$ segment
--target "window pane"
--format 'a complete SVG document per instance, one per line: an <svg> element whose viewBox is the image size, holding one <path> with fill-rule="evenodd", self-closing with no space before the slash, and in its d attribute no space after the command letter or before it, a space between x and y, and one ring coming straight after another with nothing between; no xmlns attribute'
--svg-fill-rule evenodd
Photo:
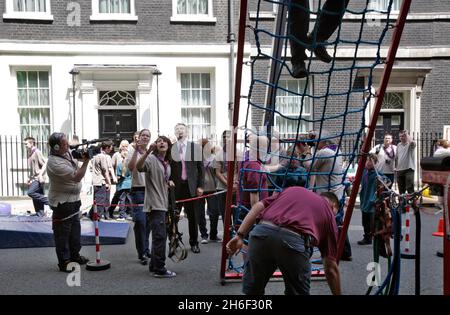
<svg viewBox="0 0 450 315"><path fill-rule="evenodd" d="M200 103L200 91L198 90L193 90L192 93L192 99L189 105L192 106L198 106L202 105Z"/></svg>
<svg viewBox="0 0 450 315"><path fill-rule="evenodd" d="M190 74L184 73L182 73L181 76L181 87L182 89L186 89L190 88Z"/></svg>
<svg viewBox="0 0 450 315"><path fill-rule="evenodd" d="M16 12L20 12L24 11L23 5L22 4L22 0L14 0L14 11Z"/></svg>
<svg viewBox="0 0 450 315"><path fill-rule="evenodd" d="M181 93L182 100L181 105L184 106L188 106L189 104L190 91L188 90L182 90Z"/></svg>
<svg viewBox="0 0 450 315"><path fill-rule="evenodd" d="M201 105L203 106L207 106L211 104L210 99L210 90L203 90L201 94L202 98L201 96Z"/></svg>
<svg viewBox="0 0 450 315"><path fill-rule="evenodd" d="M200 1L199 4L199 14L208 14L208 0L198 0Z"/></svg>
<svg viewBox="0 0 450 315"><path fill-rule="evenodd" d="M27 98L28 94L26 89L19 89L18 92L18 105L21 106L26 106L28 105Z"/></svg>
<svg viewBox="0 0 450 315"><path fill-rule="evenodd" d="M17 77L18 87L20 88L25 87L27 86L27 82L26 73L25 71L18 71L17 73Z"/></svg>
<svg viewBox="0 0 450 315"><path fill-rule="evenodd" d="M38 87L38 73L35 71L29 71L28 74L28 87L32 88L33 87Z"/></svg>
<svg viewBox="0 0 450 315"><path fill-rule="evenodd" d="M210 88L210 75L208 74L201 74L201 84L202 88Z"/></svg>
<svg viewBox="0 0 450 315"><path fill-rule="evenodd" d="M40 124L46 125L50 124L50 109L48 108L44 108L46 109L40 109Z"/></svg>
<svg viewBox="0 0 450 315"><path fill-rule="evenodd" d="M188 3L187 14L198 14L198 8L197 3L198 5L198 0L188 0Z"/></svg>
<svg viewBox="0 0 450 315"><path fill-rule="evenodd" d="M29 89L29 101L28 105L31 106L39 106L38 95L38 89Z"/></svg>
<svg viewBox="0 0 450 315"><path fill-rule="evenodd" d="M23 125L29 124L29 114L28 109L19 109L19 116L20 124Z"/></svg>
<svg viewBox="0 0 450 315"><path fill-rule="evenodd" d="M192 79L191 86L193 88L200 88L200 74L196 73L192 73L194 74L191 74L191 81Z"/></svg>
<svg viewBox="0 0 450 315"><path fill-rule="evenodd" d="M50 105L49 100L49 90L47 89L42 89L38 92L40 93L39 97L40 101L40 105L43 106L48 106Z"/></svg>
<svg viewBox="0 0 450 315"><path fill-rule="evenodd" d="M131 13L130 6L130 0L121 0L121 12L124 13Z"/></svg>
<svg viewBox="0 0 450 315"><path fill-rule="evenodd" d="M109 5L109 0L99 0L99 13L108 13L110 12Z"/></svg>
<svg viewBox="0 0 450 315"><path fill-rule="evenodd" d="M111 9L110 13L120 13L119 0L110 0L111 2Z"/></svg>
<svg viewBox="0 0 450 315"><path fill-rule="evenodd" d="M29 12L34 12L35 10L35 0L25 0L26 6L26 11Z"/></svg>
<svg viewBox="0 0 450 315"><path fill-rule="evenodd" d="M35 124L39 124L40 122L40 113L39 109L29 109L30 113L30 124L34 125Z"/></svg>
<svg viewBox="0 0 450 315"><path fill-rule="evenodd" d="M46 12L46 0L36 0L36 11L41 12Z"/></svg>
<svg viewBox="0 0 450 315"><path fill-rule="evenodd" d="M48 72L44 72L40 71L39 74L39 87L42 88L48 88L49 86L49 79Z"/></svg>
<svg viewBox="0 0 450 315"><path fill-rule="evenodd" d="M186 14L187 12L187 7L186 0L178 0L177 7L177 14Z"/></svg>

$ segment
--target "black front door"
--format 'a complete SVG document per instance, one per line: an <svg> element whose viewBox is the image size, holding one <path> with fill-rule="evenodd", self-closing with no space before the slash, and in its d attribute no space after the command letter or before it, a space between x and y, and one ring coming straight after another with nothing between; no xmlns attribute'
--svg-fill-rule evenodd
<svg viewBox="0 0 450 315"><path fill-rule="evenodd" d="M378 118L377 125L375 131L375 140L376 144L383 143L384 135L388 133L392 134L393 138L393 143L396 144L399 142L399 131L404 129L404 112L398 112L396 113L380 113Z"/></svg>
<svg viewBox="0 0 450 315"><path fill-rule="evenodd" d="M134 133L137 129L136 110L99 110L99 134L100 138L109 138L115 141L116 145L122 140L127 140L131 143Z"/></svg>

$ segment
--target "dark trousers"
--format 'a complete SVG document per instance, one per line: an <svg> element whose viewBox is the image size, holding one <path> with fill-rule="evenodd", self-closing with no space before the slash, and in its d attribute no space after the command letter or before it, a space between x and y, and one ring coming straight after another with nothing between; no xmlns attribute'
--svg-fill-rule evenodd
<svg viewBox="0 0 450 315"><path fill-rule="evenodd" d="M116 190L111 201L111 204L108 209L109 216L112 217L114 216L114 210L116 209L116 205L119 204L119 217L121 218L125 218L127 214L132 212L129 209L128 204L131 204L129 194L130 190L128 189L123 189L121 190Z"/></svg>
<svg viewBox="0 0 450 315"><path fill-rule="evenodd" d="M392 188L393 184L394 184L395 178L394 174L384 174L384 176L385 176L390 180L390 184L387 186L390 188Z"/></svg>
<svg viewBox="0 0 450 315"><path fill-rule="evenodd" d="M289 12L289 22L288 26L290 35L294 36L298 40L290 39L290 43L292 59L292 63L297 63L301 60L306 60L307 56L305 52L305 46L298 42L299 41L306 43L310 20L310 15L309 0L292 0L291 3L304 7L302 8L291 5ZM341 23L342 17L349 2L349 0L327 0L323 6L323 10L316 21L315 28L312 35L317 31L316 38L317 41L326 41L331 36Z"/></svg>
<svg viewBox="0 0 450 315"><path fill-rule="evenodd" d="M343 257L347 258L352 256L352 252L351 247L348 236L348 232L345 239L345 241L343 251L341 257L342 258ZM340 236L340 234L342 230L343 220L343 209L336 217L336 223L338 228L338 232Z"/></svg>
<svg viewBox="0 0 450 315"><path fill-rule="evenodd" d="M410 169L406 170L398 171L397 176L397 180L399 192L400 194L404 194L407 190L408 193L413 193L414 191L414 171L415 170Z"/></svg>
<svg viewBox="0 0 450 315"><path fill-rule="evenodd" d="M81 201L75 202L60 204L56 207L50 207L53 211L53 221L52 226L54 237L56 254L58 259L58 263L61 265L65 262L78 257L81 246L80 237L81 239L81 228L79 215L76 215L64 221L59 221L80 210Z"/></svg>
<svg viewBox="0 0 450 315"><path fill-rule="evenodd" d="M30 184L30 185L27 192L28 196L32 199L35 211L35 212L39 214L44 212L44 205L48 205L48 199L44 194L44 185L37 180L33 180Z"/></svg>
<svg viewBox="0 0 450 315"><path fill-rule="evenodd" d="M198 220L198 226L200 233L202 239L207 239L208 237L208 233L206 221L205 210L205 205L206 203L205 199L199 199L197 203L198 207L196 208ZM203 194L207 194L206 192Z"/></svg>
<svg viewBox="0 0 450 315"><path fill-rule="evenodd" d="M126 218L128 213L129 215L131 212L131 207L128 205L132 204L130 194L130 190L128 189L122 189L124 190L120 190L120 194L119 203L120 204L119 209L119 218Z"/></svg>
<svg viewBox="0 0 450 315"><path fill-rule="evenodd" d="M189 229L189 240L190 246L198 245L198 225L199 219L198 217L199 211L195 209L199 208L198 204L198 200L194 201L190 201L185 203L177 203L177 208L180 212L183 206L188 219ZM176 199L179 200L191 198L187 181L182 181L177 191Z"/></svg>
<svg viewBox="0 0 450 315"><path fill-rule="evenodd" d="M106 210L110 203L109 201L110 199L110 190L106 190L106 185L101 185L103 186L94 186L94 200L97 205L97 212L100 219L103 215L106 218L110 217ZM91 208L89 215L92 220L93 217L93 208Z"/></svg>
<svg viewBox="0 0 450 315"><path fill-rule="evenodd" d="M167 238L166 219L166 211L153 210L147 214L147 219L150 225L152 235L151 260L149 265L149 269L161 274L166 272L165 264L166 254L166 242Z"/></svg>
<svg viewBox="0 0 450 315"><path fill-rule="evenodd" d="M213 239L217 239L218 229L219 216L222 216L222 222L224 219L223 209L221 206L221 202L220 198L224 196L225 196L226 199L226 194L222 194L213 196L207 198L207 209L210 220L210 238Z"/></svg>
<svg viewBox="0 0 450 315"><path fill-rule="evenodd" d="M221 210L220 197L223 195L216 195L205 198L207 199L200 199L198 203L199 203L200 214L199 215L199 228L202 238L207 238L208 236L206 226L205 211L204 211L206 203L207 207L207 212L209 217L210 223L210 233L209 235L210 239L216 239L218 232L218 226L219 216L222 215L222 221L223 219L223 210ZM216 192L214 191L212 192L205 192L205 194L211 194Z"/></svg>
<svg viewBox="0 0 450 315"><path fill-rule="evenodd" d="M119 204L119 210L122 206L120 203L120 199L122 192L116 189L116 190L113 196L109 207L108 210L109 217L113 217L114 215L114 210L116 209L116 205Z"/></svg>
<svg viewBox="0 0 450 315"><path fill-rule="evenodd" d="M311 264L309 260L311 256L312 252L311 248L305 247L304 239L298 234L284 229L263 224L258 224L251 232L249 236L248 253L248 259L245 265L243 280L243 293L249 295L264 295L266 285L278 267L282 273L285 284L285 294L290 295L308 295L310 290Z"/></svg>
<svg viewBox="0 0 450 315"><path fill-rule="evenodd" d="M135 241L136 249L138 254L138 258L141 259L145 255L150 257L149 243L150 227L150 223L147 219L147 215L143 211L143 206L133 206L133 211L132 215L134 223L134 229ZM132 190L130 194L131 199L133 205L140 205L144 203L145 191L143 190L134 191Z"/></svg>
<svg viewBox="0 0 450 315"><path fill-rule="evenodd" d="M362 223L364 231L364 238L368 239L372 239L371 233L374 222L374 213L362 212Z"/></svg>

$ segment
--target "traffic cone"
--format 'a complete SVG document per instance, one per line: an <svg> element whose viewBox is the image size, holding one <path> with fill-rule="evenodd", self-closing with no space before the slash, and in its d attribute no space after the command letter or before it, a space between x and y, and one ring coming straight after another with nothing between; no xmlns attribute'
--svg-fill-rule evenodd
<svg viewBox="0 0 450 315"><path fill-rule="evenodd" d="M441 218L439 220L437 231L432 233L433 236L442 237L444 236L444 220L445 219Z"/></svg>

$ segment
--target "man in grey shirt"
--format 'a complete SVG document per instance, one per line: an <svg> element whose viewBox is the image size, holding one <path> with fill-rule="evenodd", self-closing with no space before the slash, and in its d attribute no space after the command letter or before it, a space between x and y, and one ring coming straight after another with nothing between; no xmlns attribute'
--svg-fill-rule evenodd
<svg viewBox="0 0 450 315"><path fill-rule="evenodd" d="M110 157L108 156L112 149L113 143L110 139L101 143L101 153L96 155L92 160L91 164L92 170L92 182L94 189L94 201L96 202L99 216L100 217L104 216L105 219L109 219L110 217L106 210L109 206L111 182L112 184L110 173L110 162L109 164ZM93 212L91 208L90 215L92 220Z"/></svg>
<svg viewBox="0 0 450 315"><path fill-rule="evenodd" d="M74 262L81 264L85 264L89 260L79 254L81 247L80 239L81 235L80 214L80 205L81 207L80 192L82 186L80 182L86 172L87 166L89 161L87 157L83 158L81 167L79 167L78 162L74 160L69 152L69 147L66 135L63 133L53 133L49 138L48 143L50 147L50 155L47 164L47 171L49 178L50 185L48 197L50 206L53 211L52 224L59 269L64 272L72 272L66 269L69 263Z"/></svg>
<svg viewBox="0 0 450 315"><path fill-rule="evenodd" d="M404 194L405 192L412 193L414 192L414 183L415 161L415 153L416 143L412 139L407 130L403 130L399 132L400 141L397 146L397 153L395 161L397 175L397 179L399 191L400 194Z"/></svg>

